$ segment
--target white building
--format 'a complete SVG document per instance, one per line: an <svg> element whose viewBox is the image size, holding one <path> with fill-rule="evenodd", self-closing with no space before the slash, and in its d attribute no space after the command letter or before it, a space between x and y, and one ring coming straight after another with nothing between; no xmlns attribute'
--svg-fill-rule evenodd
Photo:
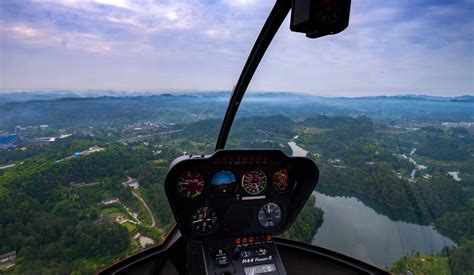
<svg viewBox="0 0 474 275"><path fill-rule="evenodd" d="M118 202L119 200L119 198L117 197L110 197L112 198L107 198L102 200L101 203L104 205L106 205Z"/></svg>
<svg viewBox="0 0 474 275"><path fill-rule="evenodd" d="M126 177L129 179L121 184L126 188L131 188L135 189L139 188L139 183L137 179L131 178L129 175L128 177Z"/></svg>

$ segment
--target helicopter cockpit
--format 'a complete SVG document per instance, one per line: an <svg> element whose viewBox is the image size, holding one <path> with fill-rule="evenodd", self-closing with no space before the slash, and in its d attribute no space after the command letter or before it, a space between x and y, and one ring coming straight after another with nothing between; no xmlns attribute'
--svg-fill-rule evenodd
<svg viewBox="0 0 474 275"><path fill-rule="evenodd" d="M349 25L350 0L277 0L256 41L232 94L216 145L216 151L211 155L188 155L179 157L172 162L165 181L165 191L176 222L163 243L125 259L104 270L100 274L246 274L387 274L383 270L353 258L319 247L290 240L274 237L286 231L293 223L317 184L319 176L318 166L311 160L304 157L289 157L280 150L224 150L227 138L240 103L261 59L283 21L291 10L291 31L305 33L310 39L335 34L344 30Z"/></svg>
<svg viewBox="0 0 474 275"><path fill-rule="evenodd" d="M284 267L277 250L272 240L272 236L284 232L293 222L317 183L318 169L310 159L299 157L288 157L278 150L221 150L210 156L186 156L176 159L168 174L165 185L166 192L181 234L187 241L187 259L191 273L199 273L203 271L212 274L244 274L268 273L273 274L284 274Z"/></svg>

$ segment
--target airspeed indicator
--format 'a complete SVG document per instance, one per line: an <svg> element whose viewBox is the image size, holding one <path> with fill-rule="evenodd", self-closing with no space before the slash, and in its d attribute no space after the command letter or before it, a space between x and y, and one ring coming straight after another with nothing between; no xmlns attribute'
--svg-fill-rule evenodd
<svg viewBox="0 0 474 275"><path fill-rule="evenodd" d="M267 178L265 174L262 170L253 170L246 172L242 178L242 186L243 188L248 194L253 195L257 195L263 192L266 186L267 182Z"/></svg>

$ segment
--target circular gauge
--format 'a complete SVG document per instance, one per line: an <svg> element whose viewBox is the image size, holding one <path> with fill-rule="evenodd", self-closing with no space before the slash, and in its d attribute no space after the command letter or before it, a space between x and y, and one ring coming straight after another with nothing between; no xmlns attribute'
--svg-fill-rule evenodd
<svg viewBox="0 0 474 275"><path fill-rule="evenodd" d="M177 186L178 193L187 198L194 198L202 193L204 186L204 181L202 175L200 174L201 173L188 171L184 173L178 178L177 185Z"/></svg>
<svg viewBox="0 0 474 275"><path fill-rule="evenodd" d="M253 195L257 195L261 193L265 188L266 186L267 180L266 176L264 172L260 170L254 170L246 172L242 178L242 186L245 191L249 194Z"/></svg>
<svg viewBox="0 0 474 275"><path fill-rule="evenodd" d="M286 193L290 191L289 181L288 170L284 168L279 170L273 175L272 185L275 190L279 193Z"/></svg>
<svg viewBox="0 0 474 275"><path fill-rule="evenodd" d="M192 227L196 232L201 233L209 233L216 226L217 222L217 215L215 211L211 208L206 206L204 206L197 209L192 216Z"/></svg>
<svg viewBox="0 0 474 275"><path fill-rule="evenodd" d="M211 183L214 189L219 192L226 193L235 190L236 177L235 176L231 171L223 170L215 174L213 178Z"/></svg>
<svg viewBox="0 0 474 275"><path fill-rule="evenodd" d="M280 208L277 204L273 203L267 203L261 207L258 213L258 221L261 226L268 229L273 228L279 225L280 222L282 217L281 209Z"/></svg>

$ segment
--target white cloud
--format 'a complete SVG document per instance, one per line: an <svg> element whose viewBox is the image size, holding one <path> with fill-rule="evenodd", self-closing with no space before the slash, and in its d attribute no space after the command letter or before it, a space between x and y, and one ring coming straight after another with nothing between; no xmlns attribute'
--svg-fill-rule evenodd
<svg viewBox="0 0 474 275"><path fill-rule="evenodd" d="M11 30L16 33L22 36L34 37L38 35L38 31L36 29L22 25L16 25L12 27L11 26Z"/></svg>
<svg viewBox="0 0 474 275"><path fill-rule="evenodd" d="M123 8L129 8L129 3L127 1L123 0L95 0L94 2L96 3L109 5L118 7Z"/></svg>
<svg viewBox="0 0 474 275"><path fill-rule="evenodd" d="M238 7L248 7L254 5L260 1L256 0L224 0L223 2L231 6Z"/></svg>
<svg viewBox="0 0 474 275"><path fill-rule="evenodd" d="M384 7L376 9L363 9L361 6L361 9L357 10L351 14L350 19L350 25L355 26L364 24L365 25L389 21L394 19L396 15L400 14L400 9L397 7ZM357 1L353 4L357 5Z"/></svg>
<svg viewBox="0 0 474 275"><path fill-rule="evenodd" d="M48 24L44 24L40 26L29 26L25 24L20 25L16 24L10 24L4 21L0 23L1 27L0 31L4 33L6 39L13 39L20 43L32 46L53 47L71 50L75 50L99 53L110 53L114 52L118 53L119 48L124 49L121 45L106 40L102 37L100 35L80 32L65 32L54 27Z"/></svg>

